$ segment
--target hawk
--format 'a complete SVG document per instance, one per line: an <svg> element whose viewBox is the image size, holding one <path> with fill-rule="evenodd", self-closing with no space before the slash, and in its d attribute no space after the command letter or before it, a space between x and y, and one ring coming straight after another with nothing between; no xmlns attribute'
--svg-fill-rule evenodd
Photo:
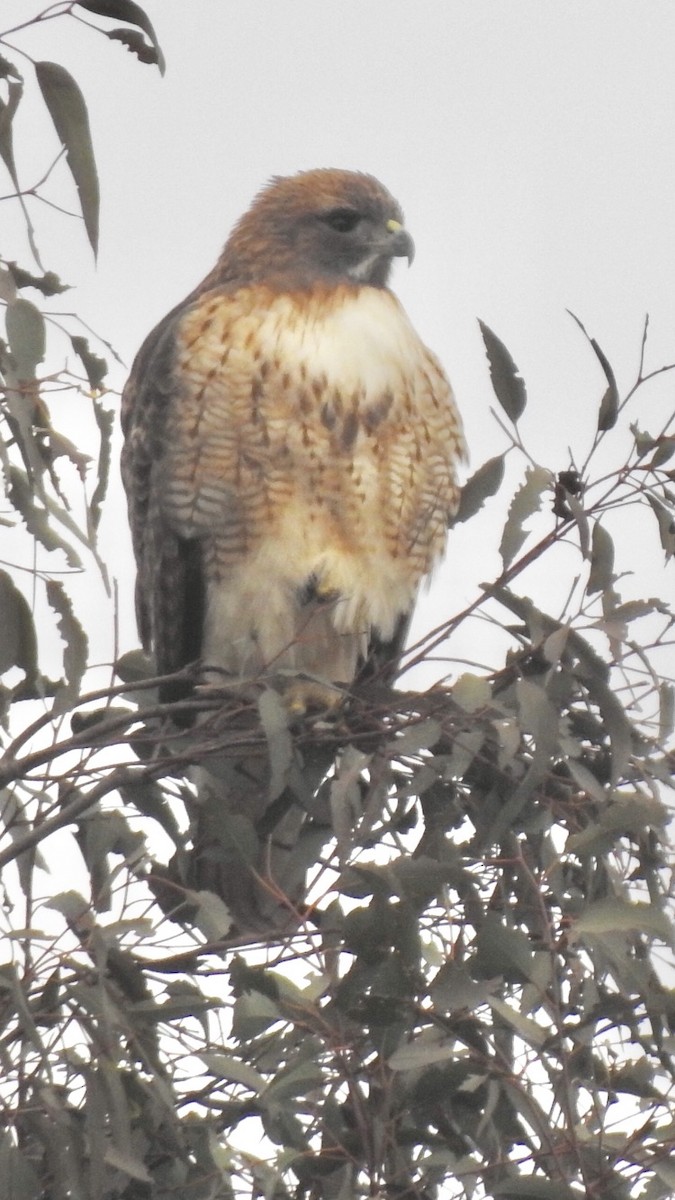
<svg viewBox="0 0 675 1200"><path fill-rule="evenodd" d="M137 567L136 606L141 639L163 675L197 661L214 683L280 670L347 687L375 651L395 653L421 583L444 552L448 523L458 504L458 468L465 454L461 423L448 380L436 357L423 344L387 283L393 259L414 254L398 203L374 177L342 170L320 169L272 179L236 224L213 271L149 335L138 354L123 395L123 472Z"/></svg>

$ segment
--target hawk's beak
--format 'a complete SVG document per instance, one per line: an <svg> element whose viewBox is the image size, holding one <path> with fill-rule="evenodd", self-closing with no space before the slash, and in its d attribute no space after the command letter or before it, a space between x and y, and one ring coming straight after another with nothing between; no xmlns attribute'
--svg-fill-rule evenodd
<svg viewBox="0 0 675 1200"><path fill-rule="evenodd" d="M391 257L407 257L409 267L414 260L415 248L413 240L411 236L405 229L399 221L391 219L386 222L386 227L390 237L388 240L388 251Z"/></svg>

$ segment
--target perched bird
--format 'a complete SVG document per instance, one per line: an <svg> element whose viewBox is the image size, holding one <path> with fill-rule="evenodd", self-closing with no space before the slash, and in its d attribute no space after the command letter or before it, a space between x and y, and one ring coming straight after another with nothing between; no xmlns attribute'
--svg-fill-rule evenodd
<svg viewBox="0 0 675 1200"><path fill-rule="evenodd" d="M123 471L137 566L137 615L143 646L154 654L158 672L166 674L198 660L214 682L253 677L263 671L296 671L331 685L349 685L374 649L400 652L400 632L413 608L420 584L444 552L448 523L458 504L457 470L465 453L461 422L449 383L436 357L423 344L387 283L393 258L412 258L413 244L398 204L376 178L343 170L319 169L271 180L236 224L213 271L149 335L138 354L123 396Z"/></svg>

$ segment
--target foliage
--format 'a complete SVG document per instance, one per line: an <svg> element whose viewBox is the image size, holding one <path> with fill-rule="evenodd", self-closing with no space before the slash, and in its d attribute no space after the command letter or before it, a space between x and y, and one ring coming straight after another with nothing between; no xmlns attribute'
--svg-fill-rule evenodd
<svg viewBox="0 0 675 1200"><path fill-rule="evenodd" d="M418 693L371 681L355 690L336 717L288 719L272 680L255 681L245 696L196 698L185 703L203 712L197 731L173 722L178 706L157 705L150 669L137 653L117 665L121 684L89 690L87 641L69 585L51 566L36 573L65 647L59 677L46 678L34 600L20 571L1 571L4 754L0 764L5 942L0 960L0 1199L185 1200L255 1195L330 1200L380 1194L401 1198L665 1199L674 1189L672 933L665 805L673 779L673 690L663 667L672 641L673 615L662 597L646 598L623 522L634 510L641 539L675 550L674 417L647 431L633 419L648 384L671 367L646 371L646 326L636 381L622 398L606 354L587 337L605 379L593 444L563 464L534 462L526 443L527 389L509 353L490 329L481 326L507 450L478 469L464 487L460 523L487 507L502 562L500 576L407 653L406 666L427 661L441 648L449 661L461 629L502 628L506 658ZM58 294L59 280L5 260L6 342L2 342L2 463L7 501L49 561L102 570L95 537L106 488L111 416L101 401L103 365L81 337L72 341L87 378L39 373L49 322L23 291ZM270 796L264 820L250 821L239 844L263 846L293 807L301 815L291 878L309 872L309 891L288 900L289 928L263 944L233 935L223 898L190 880L193 792L187 768L240 754L244 728L247 752L270 758ZM97 226L84 101L55 63L35 76L65 148L78 191L90 241ZM54 5L36 20L95 14L133 27L108 33L150 62L161 56L148 18L131 0ZM101 442L96 465L55 429L50 412L65 385L90 395ZM10 133L22 83L16 66L0 60L7 96L0 113L0 154L22 204L38 193L20 189ZM557 573L565 579L556 614L545 613L531 597ZM75 514L59 468L64 458L83 480L84 501ZM511 495L503 529L497 515L503 493Z"/></svg>

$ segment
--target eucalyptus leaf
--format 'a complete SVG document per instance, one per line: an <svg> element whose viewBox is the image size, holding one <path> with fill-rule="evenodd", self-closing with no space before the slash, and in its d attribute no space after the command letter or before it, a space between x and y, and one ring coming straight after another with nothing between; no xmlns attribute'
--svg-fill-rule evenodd
<svg viewBox="0 0 675 1200"><path fill-rule="evenodd" d="M615 426L618 415L619 407L619 394L613 370L606 356L595 339L588 334L583 324L575 314L568 310L573 319L582 331L593 350L605 376L607 386L601 400L597 427L599 432L606 432Z"/></svg>
<svg viewBox="0 0 675 1200"><path fill-rule="evenodd" d="M79 7L99 15L113 19L123 21L136 26L146 34L154 50L154 57L142 61L156 62L162 75L165 70L165 61L152 24L143 9L133 0L78 0Z"/></svg>
<svg viewBox="0 0 675 1200"><path fill-rule="evenodd" d="M483 506L486 500L495 494L499 489L503 480L505 465L505 459L503 453L488 460L466 481L461 490L459 507L451 523L455 525L468 520L476 514Z"/></svg>
<svg viewBox="0 0 675 1200"><path fill-rule="evenodd" d="M492 385L498 401L511 421L516 423L524 411L527 401L525 384L510 354L505 346L486 324L479 320L479 323L488 359Z"/></svg>
<svg viewBox="0 0 675 1200"><path fill-rule="evenodd" d="M66 159L78 192L84 223L90 243L95 255L98 248L99 214L99 186L86 104L80 88L67 70L60 64L47 61L39 61L34 64L38 84L58 136L66 150Z"/></svg>
<svg viewBox="0 0 675 1200"><path fill-rule="evenodd" d="M84 630L74 614L72 603L61 582L50 578L46 583L46 591L48 602L56 614L59 632L65 645L63 660L66 684L58 690L54 702L54 714L69 710L79 697L82 679L88 663L88 640Z"/></svg>
<svg viewBox="0 0 675 1200"><path fill-rule="evenodd" d="M587 593L592 594L606 590L611 587L614 579L614 544L610 535L597 520L593 526L591 553L591 566L587 586Z"/></svg>
<svg viewBox="0 0 675 1200"><path fill-rule="evenodd" d="M20 381L34 380L37 365L44 359L46 344L45 324L43 315L32 302L20 297L8 303L6 314L6 328L9 345L18 377Z"/></svg>
<svg viewBox="0 0 675 1200"><path fill-rule="evenodd" d="M505 570L511 564L528 536L523 527L525 522L541 509L544 492L551 487L552 479L551 472L540 466L526 468L524 482L516 492L509 508L507 520L503 532L499 550Z"/></svg>

